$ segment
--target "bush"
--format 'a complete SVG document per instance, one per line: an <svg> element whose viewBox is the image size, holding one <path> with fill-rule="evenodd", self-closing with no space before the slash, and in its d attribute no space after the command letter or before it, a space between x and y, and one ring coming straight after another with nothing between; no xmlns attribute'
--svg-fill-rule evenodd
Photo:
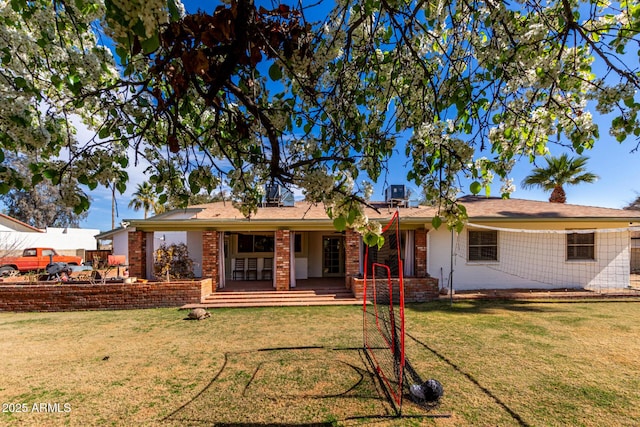
<svg viewBox="0 0 640 427"><path fill-rule="evenodd" d="M178 244L172 244L169 246L163 245L154 252L154 274L158 280L167 281L177 279L194 278L193 267L194 262L189 257L187 246L183 243Z"/></svg>

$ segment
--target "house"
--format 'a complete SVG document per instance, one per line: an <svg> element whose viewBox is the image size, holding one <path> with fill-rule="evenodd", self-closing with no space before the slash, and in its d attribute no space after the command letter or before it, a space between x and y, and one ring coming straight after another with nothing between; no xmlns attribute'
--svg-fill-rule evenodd
<svg viewBox="0 0 640 427"><path fill-rule="evenodd" d="M22 253L22 250L29 247L51 247L56 249L60 254L71 255L75 255L86 250L91 250L96 248L96 242L95 237L100 231L96 229L86 229L67 227L48 227L44 229L33 227L23 222L4 214L0 214L0 252L4 255L9 255Z"/></svg>
<svg viewBox="0 0 640 427"><path fill-rule="evenodd" d="M413 206L393 200L372 204L367 213L371 219L386 222L398 209L400 220L401 254L404 264L405 287L414 287L417 294L428 288L473 289L582 287L586 288L625 287L629 286L631 232L640 222L640 212L634 211L523 200L477 197L464 197L459 200L466 206L470 221L459 235L443 226L435 230L431 224L437 210L429 206ZM217 202L169 212L143 220L127 220L127 227L112 231L114 253L127 254L131 276L153 279L153 251L170 236L184 241L195 264L195 277L213 278L215 288L224 288L228 283L249 280L268 281L276 290L291 290L304 280L320 278L339 278L358 295L358 281L362 279L364 247L360 235L353 231L337 232L322 206L292 200L285 203L265 203L252 218L246 218L228 202Z"/></svg>

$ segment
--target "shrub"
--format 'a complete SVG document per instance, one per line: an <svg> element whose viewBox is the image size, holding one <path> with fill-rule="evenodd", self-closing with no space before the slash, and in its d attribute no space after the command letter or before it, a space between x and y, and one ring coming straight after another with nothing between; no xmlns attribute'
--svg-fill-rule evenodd
<svg viewBox="0 0 640 427"><path fill-rule="evenodd" d="M176 279L194 278L193 267L194 262L189 256L187 246L183 243L179 244L172 244L169 246L163 245L155 251L154 258L154 274L158 280L169 281Z"/></svg>

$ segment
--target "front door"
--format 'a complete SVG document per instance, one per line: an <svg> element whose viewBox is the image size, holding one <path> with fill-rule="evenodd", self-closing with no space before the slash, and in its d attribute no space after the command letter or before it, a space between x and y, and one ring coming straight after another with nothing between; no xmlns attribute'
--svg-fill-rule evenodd
<svg viewBox="0 0 640 427"><path fill-rule="evenodd" d="M323 277L344 277L345 263L344 236L323 236Z"/></svg>

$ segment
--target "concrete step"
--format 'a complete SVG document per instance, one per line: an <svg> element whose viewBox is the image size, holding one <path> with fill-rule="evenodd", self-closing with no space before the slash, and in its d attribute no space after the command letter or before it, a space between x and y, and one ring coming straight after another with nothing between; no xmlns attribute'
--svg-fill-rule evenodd
<svg viewBox="0 0 640 427"><path fill-rule="evenodd" d="M335 292L320 292L300 291L280 292L276 291L272 292L265 291L255 292L219 292L209 295L204 299L245 299L277 298L288 299L311 298L353 298L353 292L346 290L345 291Z"/></svg>
<svg viewBox="0 0 640 427"><path fill-rule="evenodd" d="M223 291L214 293L207 296L198 304L189 304L182 307L183 309L202 308L235 307L262 307L285 306L310 306L333 305L357 305L362 304L362 301L355 298L350 290L346 289L315 289L313 290L269 291Z"/></svg>

